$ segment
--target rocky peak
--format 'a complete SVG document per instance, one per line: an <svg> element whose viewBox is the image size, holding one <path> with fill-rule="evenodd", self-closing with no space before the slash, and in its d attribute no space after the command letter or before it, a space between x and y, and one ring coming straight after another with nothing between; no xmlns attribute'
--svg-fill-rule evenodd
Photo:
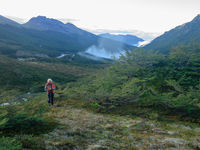
<svg viewBox="0 0 200 150"><path fill-rule="evenodd" d="M43 24L51 24L54 25L52 24L57 25L64 25L62 22L55 19L44 17L46 16L37 16L39 17L34 17L30 19L28 23L34 23L38 24L36 23Z"/></svg>

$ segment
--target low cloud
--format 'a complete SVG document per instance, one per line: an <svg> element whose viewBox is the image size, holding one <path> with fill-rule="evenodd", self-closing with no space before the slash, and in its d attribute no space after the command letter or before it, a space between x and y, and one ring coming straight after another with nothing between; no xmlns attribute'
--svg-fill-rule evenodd
<svg viewBox="0 0 200 150"><path fill-rule="evenodd" d="M73 23L81 20L70 18L57 18L57 20L59 20L64 23L69 23L67 22Z"/></svg>
<svg viewBox="0 0 200 150"><path fill-rule="evenodd" d="M97 57L111 59L115 58L119 58L121 55L125 53L125 51L121 50L122 51L112 52L107 50L103 48L97 47L99 46L92 45L92 46L88 48L85 52L89 54L93 55Z"/></svg>

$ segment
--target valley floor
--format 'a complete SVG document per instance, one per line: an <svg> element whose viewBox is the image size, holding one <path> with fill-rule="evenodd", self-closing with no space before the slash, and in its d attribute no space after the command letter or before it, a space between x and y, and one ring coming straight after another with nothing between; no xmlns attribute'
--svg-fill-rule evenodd
<svg viewBox="0 0 200 150"><path fill-rule="evenodd" d="M60 125L50 133L42 135L36 138L40 143L41 149L64 150L68 149L75 150L128 150L159 149L171 149L169 150L178 149L184 150L191 149L200 149L200 126L181 122L160 122L156 121L146 120L142 118L133 118L128 116L106 115L92 112L87 110L83 108L78 108L71 105L65 106L61 106L53 106L50 111L47 115L52 117L56 119Z"/></svg>

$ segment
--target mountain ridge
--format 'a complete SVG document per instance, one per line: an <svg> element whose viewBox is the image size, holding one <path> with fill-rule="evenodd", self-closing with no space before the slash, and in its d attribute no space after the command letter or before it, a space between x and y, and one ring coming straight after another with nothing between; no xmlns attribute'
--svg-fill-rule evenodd
<svg viewBox="0 0 200 150"><path fill-rule="evenodd" d="M200 42L200 15L197 15L192 21L185 23L174 28L166 32L152 41L152 42L144 47L144 48L149 49L153 49L165 54L169 53L170 49L176 46L183 45L187 45L192 43L193 42Z"/></svg>

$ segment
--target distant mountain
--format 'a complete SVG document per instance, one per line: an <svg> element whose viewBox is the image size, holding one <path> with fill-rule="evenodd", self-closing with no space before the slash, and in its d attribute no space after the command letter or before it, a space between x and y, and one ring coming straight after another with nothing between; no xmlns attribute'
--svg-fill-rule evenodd
<svg viewBox="0 0 200 150"><path fill-rule="evenodd" d="M126 35L126 34L130 35L134 35L143 39L143 40L150 41L151 41L160 35L161 35L161 33L151 32L146 32L138 30L125 30L127 29L122 30L108 29L91 29L85 28L85 30L86 30L97 35L108 33L115 35L121 34L119 35Z"/></svg>
<svg viewBox="0 0 200 150"><path fill-rule="evenodd" d="M106 33L104 34L100 34L99 36L106 38L107 38L118 41L125 43L129 45L138 46L139 44L137 43L141 42L145 41L144 40L134 35L117 35Z"/></svg>
<svg viewBox="0 0 200 150"><path fill-rule="evenodd" d="M192 21L179 26L167 32L155 39L149 44L145 46L146 47L144 48L157 50L163 53L168 53L172 47L180 45L187 45L193 42L200 42L200 15L197 15Z"/></svg>
<svg viewBox="0 0 200 150"><path fill-rule="evenodd" d="M7 54L15 56L19 55L26 56L49 56L56 57L63 53L72 53L85 52L89 48L94 46L98 48L102 48L109 52L114 52L112 51L118 52L120 48L120 50L132 49L134 47L124 43L97 36L91 33L81 29L70 23L65 24L55 19L52 19L41 16L39 16L31 19L26 23L22 25L18 24L13 27L14 21L7 19L4 16L0 24L0 53Z"/></svg>

